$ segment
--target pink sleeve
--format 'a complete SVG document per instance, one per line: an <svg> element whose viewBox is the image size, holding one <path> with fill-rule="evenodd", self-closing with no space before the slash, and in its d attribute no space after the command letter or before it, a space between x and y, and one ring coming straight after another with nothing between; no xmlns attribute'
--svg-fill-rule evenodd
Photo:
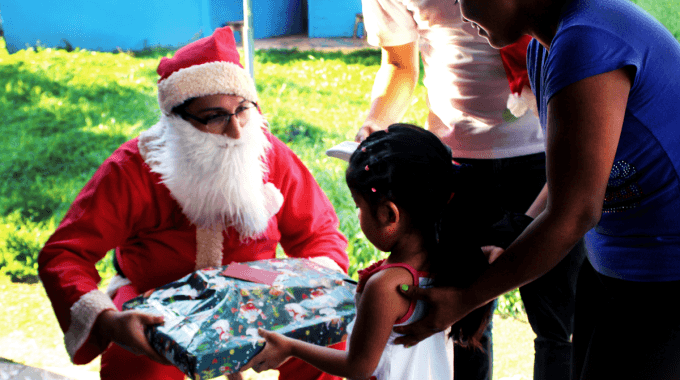
<svg viewBox="0 0 680 380"><path fill-rule="evenodd" d="M344 271L348 270L349 262L346 251L347 241L343 234L338 230L339 221L332 205L309 171L294 153L279 140L272 136L272 152L269 156L270 162L270 180L282 193L284 200L281 209L277 215L278 226L281 233L281 244L288 257L326 257L332 260Z"/></svg>
<svg viewBox="0 0 680 380"><path fill-rule="evenodd" d="M104 162L77 196L61 223L40 252L38 259L38 269L40 278L53 307L60 326L65 333L66 348L73 362L77 364L86 364L101 353L88 341L91 329L97 316L101 311L115 307L110 298L97 288L101 279L95 266L108 252L121 244L130 233L130 221L135 220L133 213L142 208L135 202L141 197L135 186L134 171L126 170L129 162L120 149Z"/></svg>
<svg viewBox="0 0 680 380"><path fill-rule="evenodd" d="M364 24L368 43L375 46L395 46L407 44L419 40L418 29L412 13L401 0L362 0L362 11L364 19Z"/></svg>

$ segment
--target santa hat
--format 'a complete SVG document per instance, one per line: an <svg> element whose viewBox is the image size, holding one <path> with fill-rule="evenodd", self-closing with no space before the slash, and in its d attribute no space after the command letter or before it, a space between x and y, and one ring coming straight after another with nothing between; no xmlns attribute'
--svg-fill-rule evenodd
<svg viewBox="0 0 680 380"><path fill-rule="evenodd" d="M530 82L528 77L526 56L528 45L533 37L526 35L516 42L500 49L500 54L509 84L511 92L508 101L507 107L516 117L520 117L529 109L536 110L536 100L530 88Z"/></svg>
<svg viewBox="0 0 680 380"><path fill-rule="evenodd" d="M240 57L237 50L232 30L228 27L223 27L215 30L212 36L206 37L193 42L177 50L172 58L163 57L157 69L160 78L158 82L158 99L161 110L166 114L170 114L173 108L192 98L216 94L238 95L250 101L257 102L257 95L254 83L246 71L240 63Z"/></svg>

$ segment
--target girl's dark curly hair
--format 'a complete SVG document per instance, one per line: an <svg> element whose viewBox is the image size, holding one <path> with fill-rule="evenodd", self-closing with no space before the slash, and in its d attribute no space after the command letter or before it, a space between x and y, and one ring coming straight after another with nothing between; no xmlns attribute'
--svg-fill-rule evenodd
<svg viewBox="0 0 680 380"><path fill-rule="evenodd" d="M475 186L480 182L473 178L474 172L469 165L453 164L451 151L437 136L426 130L410 124L393 124L385 131L379 131L371 134L350 157L346 178L348 187L363 196L375 211L380 201L388 200L393 202L406 212L414 228L421 231L428 254L429 271L434 279L434 286L468 287L488 266L488 262L481 250L482 242L480 234L489 228L488 222L483 219L485 204ZM480 340L491 314L491 305L489 304L476 310L454 325L450 336L454 336L458 345L481 348Z"/></svg>

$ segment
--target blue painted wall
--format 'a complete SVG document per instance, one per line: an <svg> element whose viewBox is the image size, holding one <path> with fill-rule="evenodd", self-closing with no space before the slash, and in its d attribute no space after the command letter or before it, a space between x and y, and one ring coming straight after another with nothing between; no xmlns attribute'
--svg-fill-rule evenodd
<svg viewBox="0 0 680 380"><path fill-rule="evenodd" d="M140 50L148 46L159 46L176 47L212 33L215 28L222 26L226 21L243 20L243 0L13 0L0 2L7 48L11 52L39 44L48 47L66 47L65 40L72 46L90 50L113 51L119 48L123 50ZM361 0L252 0L254 38L259 39L294 34L306 34L310 37L352 37L355 14L361 11ZM236 38L239 42L243 36L237 34Z"/></svg>
<svg viewBox="0 0 680 380"><path fill-rule="evenodd" d="M138 50L148 46L177 46L188 42L195 38L212 33L212 26L208 18L209 0L189 0L175 1L153 0L136 1L104 0L68 0L56 1L34 0L2 2L3 23L8 50L22 49L39 41L43 46L65 46L62 39L66 39L72 46L93 50L111 51L119 47L124 50Z"/></svg>
<svg viewBox="0 0 680 380"><path fill-rule="evenodd" d="M260 39L295 34L307 34L306 25L307 15L305 11L305 5L307 0L251 0L253 16L254 39ZM231 0L229 7L220 6L212 9L214 21L219 20L223 20L220 22L243 20L243 4L242 0ZM242 37L237 34L235 40L240 41Z"/></svg>
<svg viewBox="0 0 680 380"><path fill-rule="evenodd" d="M242 0L61 0L18 0L0 2L7 47L10 52L36 45L39 41L43 47L65 47L64 38L73 46L90 50L111 51L118 49L127 50L140 50L147 46L164 46L175 47L183 45L194 39L208 35L227 21L240 20L244 17ZM290 34L306 33L306 17L303 0L252 0L255 38L265 38Z"/></svg>
<svg viewBox="0 0 680 380"><path fill-rule="evenodd" d="M318 37L352 37L356 14L361 12L361 0L309 0L309 37L315 38Z"/></svg>

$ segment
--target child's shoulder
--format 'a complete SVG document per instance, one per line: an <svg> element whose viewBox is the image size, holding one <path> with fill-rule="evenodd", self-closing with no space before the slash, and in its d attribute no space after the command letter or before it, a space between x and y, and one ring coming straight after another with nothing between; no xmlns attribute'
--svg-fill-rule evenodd
<svg viewBox="0 0 680 380"><path fill-rule="evenodd" d="M398 289L402 284L413 285L414 281L413 277L408 269L401 267L388 267L372 273L370 277L366 281L362 291L358 291L358 308L372 315L376 313L381 315L392 324L403 318L408 313L411 303L408 299L401 294Z"/></svg>
<svg viewBox="0 0 680 380"><path fill-rule="evenodd" d="M413 274L407 268L399 266L389 266L391 267L381 268L371 273L369 278L365 280L364 291L370 290L374 292L385 293L398 293L398 287L403 284L410 285L414 284Z"/></svg>

